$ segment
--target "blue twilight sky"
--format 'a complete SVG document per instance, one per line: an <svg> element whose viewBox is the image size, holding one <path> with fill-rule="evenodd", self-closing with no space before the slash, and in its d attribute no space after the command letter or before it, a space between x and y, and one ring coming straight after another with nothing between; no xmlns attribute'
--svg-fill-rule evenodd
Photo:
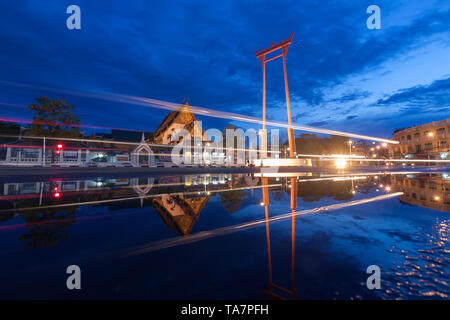
<svg viewBox="0 0 450 320"><path fill-rule="evenodd" d="M58 0L12 1L0 0L0 119L31 119L32 115L25 107L41 94L64 99L76 106L76 114L88 125L153 131L165 115L165 111L139 106L64 94L42 88L53 88L95 93L116 93L164 100L179 103L188 96L191 104L217 110L229 111L261 117L262 71L254 52L286 38L294 31L295 35L287 57L287 69L293 119L294 123L391 138L393 129L449 118L450 112L450 1L416 0L401 1L387 0L293 1L281 0L263 1L249 0L199 1L195 0L177 1L106 1ZM267 64L268 118L286 122L282 62L278 59ZM75 3L81 7L81 30L67 30L66 25L66 7ZM366 7L376 3L381 9L381 30L368 30ZM223 120L201 117L205 127L222 127L229 124Z"/></svg>

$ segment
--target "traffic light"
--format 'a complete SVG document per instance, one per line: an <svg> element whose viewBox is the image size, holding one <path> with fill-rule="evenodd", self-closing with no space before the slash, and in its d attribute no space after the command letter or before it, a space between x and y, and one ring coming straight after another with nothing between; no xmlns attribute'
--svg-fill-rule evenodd
<svg viewBox="0 0 450 320"><path fill-rule="evenodd" d="M55 198L60 198L61 196L61 192L59 191L59 187L56 185L52 187L52 197Z"/></svg>
<svg viewBox="0 0 450 320"><path fill-rule="evenodd" d="M63 144L62 143L58 143L57 146L56 154L58 154L58 156L61 152L63 148Z"/></svg>

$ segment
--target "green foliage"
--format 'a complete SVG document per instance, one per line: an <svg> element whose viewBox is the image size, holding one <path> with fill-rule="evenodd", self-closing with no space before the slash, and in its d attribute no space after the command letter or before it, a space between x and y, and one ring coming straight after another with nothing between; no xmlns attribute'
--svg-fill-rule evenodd
<svg viewBox="0 0 450 320"><path fill-rule="evenodd" d="M51 99L47 97L39 97L35 99L37 103L29 105L27 109L35 111L35 116L33 117L33 121L30 128L29 135L63 137L79 137L80 133L78 127L73 125L77 125L81 123L80 119L73 114L74 106L72 105L68 105L64 99Z"/></svg>
<svg viewBox="0 0 450 320"><path fill-rule="evenodd" d="M247 195L245 191L246 190L235 190L231 191L219 193L220 200L223 207L226 210L230 213L233 213L237 211L241 208L241 206Z"/></svg>

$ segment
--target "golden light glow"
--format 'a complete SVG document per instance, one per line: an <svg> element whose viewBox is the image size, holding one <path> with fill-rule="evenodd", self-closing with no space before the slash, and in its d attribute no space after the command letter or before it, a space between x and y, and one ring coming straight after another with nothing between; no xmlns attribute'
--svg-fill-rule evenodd
<svg viewBox="0 0 450 320"><path fill-rule="evenodd" d="M387 143L385 142L383 142L382 145L382 147L387 147Z"/></svg>
<svg viewBox="0 0 450 320"><path fill-rule="evenodd" d="M385 190L388 191L392 190L391 189L391 187L390 186L386 186Z"/></svg>
<svg viewBox="0 0 450 320"><path fill-rule="evenodd" d="M343 158L339 158L335 159L335 164L336 168L340 169L344 169L345 168L347 164L347 160Z"/></svg>
<svg viewBox="0 0 450 320"><path fill-rule="evenodd" d="M434 196L434 200L437 201L441 200L440 199L440 197L438 196Z"/></svg>
<svg viewBox="0 0 450 320"><path fill-rule="evenodd" d="M434 136L433 132L429 132L428 135L429 137L433 137Z"/></svg>

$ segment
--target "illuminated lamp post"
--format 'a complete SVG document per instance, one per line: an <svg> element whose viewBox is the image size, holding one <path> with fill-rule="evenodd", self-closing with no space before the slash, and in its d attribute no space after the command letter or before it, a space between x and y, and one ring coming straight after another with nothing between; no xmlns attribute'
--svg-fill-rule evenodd
<svg viewBox="0 0 450 320"><path fill-rule="evenodd" d="M352 140L350 140L348 141L349 149L349 165L351 168L352 164L351 158L352 156L352 142L353 144Z"/></svg>
<svg viewBox="0 0 450 320"><path fill-rule="evenodd" d="M266 123L266 100L265 67L265 63L281 57L283 58L283 66L286 98L288 121L289 126L288 131L289 148L290 154L290 158L295 158L296 149L295 146L294 132L292 126L289 97L287 77L286 66L286 57L288 48L292 41L294 34L293 32L290 37L286 40L284 40L277 44L273 43L269 48L262 49L261 51L255 51L256 56L260 61L262 65L263 71L263 133L261 141L262 153L262 158L267 156L267 144ZM266 55L278 50L281 49L282 53L272 57L266 59Z"/></svg>

